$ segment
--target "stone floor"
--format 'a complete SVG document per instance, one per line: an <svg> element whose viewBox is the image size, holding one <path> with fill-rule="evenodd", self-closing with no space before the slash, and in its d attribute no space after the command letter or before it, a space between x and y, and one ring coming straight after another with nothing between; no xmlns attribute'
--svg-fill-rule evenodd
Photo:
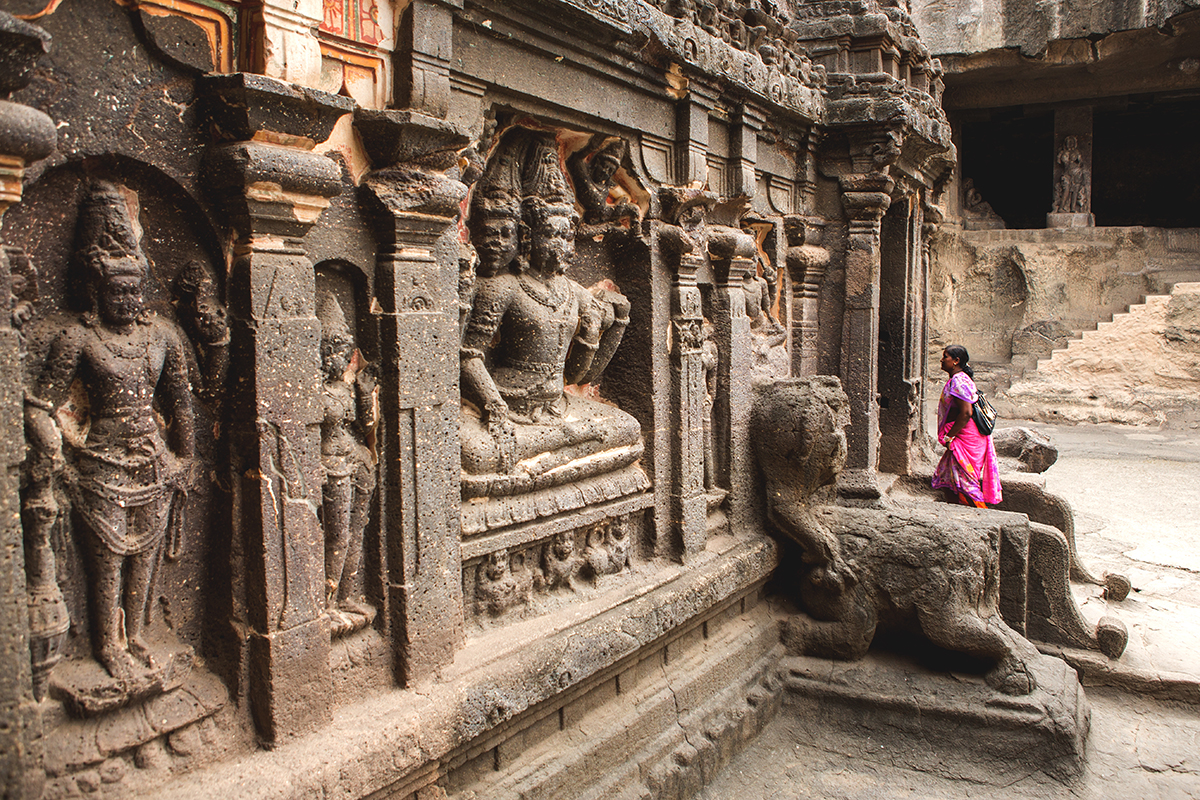
<svg viewBox="0 0 1200 800"><path fill-rule="evenodd" d="M1186 689L1200 686L1200 431L1160 431L1097 425L1067 427L1022 423L1051 435L1060 450L1059 461L1044 475L1048 489L1067 498L1075 508L1079 557L1093 573L1119 572L1129 576L1135 589L1127 600L1115 604L1102 599L1100 586L1075 585L1076 596L1086 616L1094 620L1107 611L1121 617L1130 629L1130 645L1114 670L1170 677ZM1003 787L956 779L955 756L947 753L943 767L933 772L908 769L909 759L881 744L877 757L863 757L863 741L848 742L838 731L818 738L806 735L786 707L764 733L697 797L703 800L797 800L801 798L844 798L848 800L889 800L896 798L1028 798L1143 799L1200 798L1200 705L1151 698L1126 688L1093 685L1086 690L1092 709L1087 766L1080 780L1066 785L1040 774L1027 775Z"/></svg>

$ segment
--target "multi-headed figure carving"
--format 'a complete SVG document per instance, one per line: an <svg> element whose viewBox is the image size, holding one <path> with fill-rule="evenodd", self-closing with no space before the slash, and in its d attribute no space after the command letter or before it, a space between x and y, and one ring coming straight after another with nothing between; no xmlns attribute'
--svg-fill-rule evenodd
<svg viewBox="0 0 1200 800"><path fill-rule="evenodd" d="M517 494L611 471L633 463L642 453L640 429L634 418L612 406L564 392L564 385L595 382L609 361L628 321L629 303L622 295L600 286L590 291L564 275L572 260L578 217L560 165L558 146L553 134L534 134L526 150L521 172L522 252L491 277L481 265L491 258L479 244L481 267L460 358L463 397L474 406L464 413L462 428L463 496L495 496Z"/></svg>
<svg viewBox="0 0 1200 800"><path fill-rule="evenodd" d="M522 141L510 134L502 139L479 180L473 188L470 204L470 214L467 225L478 259L475 271L479 277L491 277L507 270L518 253L521 212L520 153Z"/></svg>
<svg viewBox="0 0 1200 800"><path fill-rule="evenodd" d="M64 325L54 338L29 409L31 444L50 463L62 463L65 450L67 468L59 472L83 526L79 538L87 563L95 657L115 679L127 680L156 667L144 635L151 609L149 594L167 531L182 534L182 500L190 482L194 446L192 404L183 336L175 324L148 311L142 293L148 267L130 194L115 183L100 181L93 183L81 209L76 254L86 271L89 308L77 320ZM64 423L67 404L82 405L70 395L77 380L86 394L87 426Z"/></svg>
<svg viewBox="0 0 1200 800"><path fill-rule="evenodd" d="M367 369L359 369L354 339L340 303L331 292L321 298L317 311L322 327L321 349L324 377L322 398L324 411L321 427L322 464L325 477L323 492L322 517L326 541L326 607L334 636L364 627L374 618L375 610L364 602L358 574L363 551L363 535L376 485L374 458L366 443L366 432L372 430L377 419L375 382Z"/></svg>

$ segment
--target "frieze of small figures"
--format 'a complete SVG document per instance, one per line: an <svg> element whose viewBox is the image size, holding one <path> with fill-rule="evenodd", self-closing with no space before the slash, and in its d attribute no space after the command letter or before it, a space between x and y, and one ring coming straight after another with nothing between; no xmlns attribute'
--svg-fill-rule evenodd
<svg viewBox="0 0 1200 800"><path fill-rule="evenodd" d="M478 561L464 567L464 589L474 602L467 607L474 612L475 623L486 627L511 618L513 614L525 616L552 608L557 595L565 598L586 594L614 576L631 569L639 514L635 513L603 519L576 529L557 532L549 538L526 545L498 549L485 555Z"/></svg>

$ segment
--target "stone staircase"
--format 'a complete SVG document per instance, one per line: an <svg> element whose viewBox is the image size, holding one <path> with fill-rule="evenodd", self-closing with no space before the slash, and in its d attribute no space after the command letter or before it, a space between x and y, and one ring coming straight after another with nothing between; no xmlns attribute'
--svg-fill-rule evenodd
<svg viewBox="0 0 1200 800"><path fill-rule="evenodd" d="M1110 321L1100 321L1094 330L1086 330L1069 340L1065 348L1055 348L1048 358L1038 358L1033 371L1040 371L1051 366L1066 369L1094 365L1098 358L1103 361L1106 355L1117 355L1115 348L1127 346L1131 336L1153 324L1154 318L1163 319L1171 295L1148 295L1142 303L1129 306L1127 311L1114 314Z"/></svg>
<svg viewBox="0 0 1200 800"><path fill-rule="evenodd" d="M1193 341L1200 330L1200 283L1179 283L1169 295L1153 295L1076 338L1037 361L1035 368L1013 378L1012 385L996 394L1008 415L1019 418L1074 422L1110 422L1141 425L1182 423L1187 427L1200 418L1200 341Z"/></svg>

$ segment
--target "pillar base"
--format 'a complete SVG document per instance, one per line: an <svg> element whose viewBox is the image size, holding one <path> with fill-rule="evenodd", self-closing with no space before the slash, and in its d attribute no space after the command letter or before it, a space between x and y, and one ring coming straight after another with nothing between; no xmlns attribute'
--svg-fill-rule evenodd
<svg viewBox="0 0 1200 800"><path fill-rule="evenodd" d="M284 739L309 733L327 725L331 719L330 703L331 679L329 670L330 630L328 618L323 615L316 619L289 629L262 635L252 634L249 641L251 688L256 700L253 709L263 741L268 747L281 743Z"/></svg>
<svg viewBox="0 0 1200 800"><path fill-rule="evenodd" d="M1049 213L1047 216L1047 228L1068 228L1095 227L1095 222L1094 215L1090 213Z"/></svg>

